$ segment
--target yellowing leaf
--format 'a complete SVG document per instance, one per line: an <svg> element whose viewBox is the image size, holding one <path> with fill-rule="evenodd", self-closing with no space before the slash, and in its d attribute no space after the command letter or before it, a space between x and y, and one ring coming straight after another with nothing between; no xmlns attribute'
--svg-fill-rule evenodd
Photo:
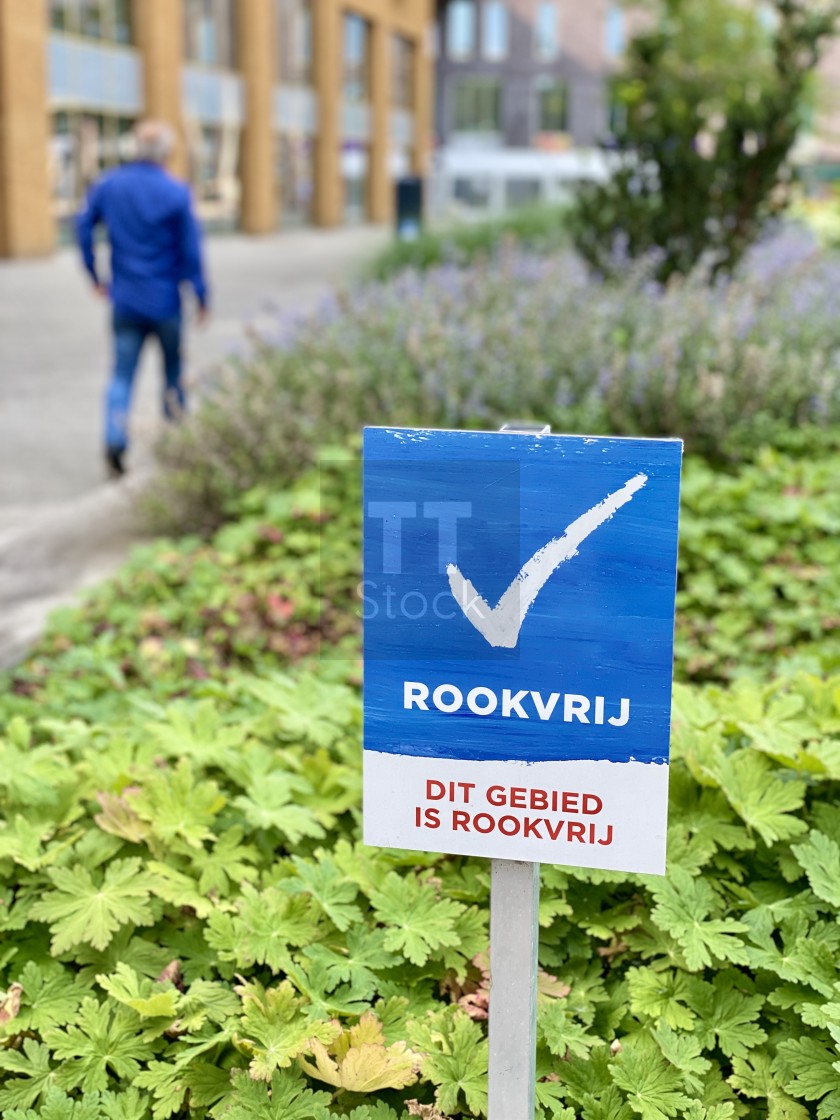
<svg viewBox="0 0 840 1120"><path fill-rule="evenodd" d="M97 975L97 982L113 999L137 1012L143 1018L164 1018L172 1020L176 1017L180 994L171 982L157 983L145 977L141 977L128 965L121 961L112 975Z"/></svg>
<svg viewBox="0 0 840 1120"><path fill-rule="evenodd" d="M414 1083L418 1075L420 1056L409 1050L405 1042L400 1041L386 1047L383 1038L381 1024L373 1012L366 1012L355 1026L337 1036L328 1049L318 1038L310 1040L309 1051L314 1059L314 1063L303 1058L299 1059L301 1067L310 1076L348 1092L369 1093L387 1088L402 1089Z"/></svg>
<svg viewBox="0 0 840 1120"><path fill-rule="evenodd" d="M134 843L142 843L151 832L151 826L142 820L134 808L126 801L125 797L101 791L96 798L102 810L95 818L96 823L102 830Z"/></svg>

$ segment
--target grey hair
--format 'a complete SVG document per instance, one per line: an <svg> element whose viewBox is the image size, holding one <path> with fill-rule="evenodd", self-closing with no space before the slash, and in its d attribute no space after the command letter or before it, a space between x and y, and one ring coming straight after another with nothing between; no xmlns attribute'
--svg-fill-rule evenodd
<svg viewBox="0 0 840 1120"><path fill-rule="evenodd" d="M146 120L138 123L134 129L135 153L136 159L162 165L166 163L175 146L175 137L174 130L164 122Z"/></svg>

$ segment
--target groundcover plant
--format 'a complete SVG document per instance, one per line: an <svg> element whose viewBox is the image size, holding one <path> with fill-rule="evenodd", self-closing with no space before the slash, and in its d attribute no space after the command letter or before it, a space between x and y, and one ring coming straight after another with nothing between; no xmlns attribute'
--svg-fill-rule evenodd
<svg viewBox="0 0 840 1120"><path fill-rule="evenodd" d="M254 491L212 541L163 542L146 550L81 608L62 613L30 660L5 680L0 748L0 1108L9 1120L301 1120L469 1117L486 1113L487 915L490 866L481 860L372 849L361 846L357 635L358 473L341 457L282 496ZM840 1116L840 926L840 809L840 691L836 641L840 459L828 454L810 462L769 452L754 465L723 475L694 460L687 462L681 567L678 684L675 697L668 878L542 868L538 1074L538 1115L569 1120L796 1118Z"/></svg>
<svg viewBox="0 0 840 1120"><path fill-rule="evenodd" d="M235 518L207 542L190 537L141 548L117 576L88 595L85 608L58 612L34 655L11 676L4 712L29 714L36 698L39 710L101 719L121 711L147 690L160 699L207 689L231 667L254 671L272 670L278 663L317 660L321 680L358 680L361 534L361 475L352 448L325 451L319 469L305 473L294 488L279 494L258 488L238 500ZM687 457L683 473L675 672L687 680L728 680L744 672L840 671L840 454L824 453L812 459L766 449L754 461L731 472L716 470L694 455Z"/></svg>
<svg viewBox="0 0 840 1120"><path fill-rule="evenodd" d="M488 867L480 861L372 850L358 843L358 696L345 685L324 685L306 675L234 679L213 698L192 699L105 727L78 721L12 719L3 744L4 990L1 1106L7 1116L213 1116L401 1116L415 1099L449 1115L480 1115L485 1111ZM836 1116L837 924L840 812L829 803L840 768L840 680L800 676L784 686L742 683L735 691L678 689L668 879L662 880L543 868L538 1092L543 1116L760 1116L771 1099L789 1116L813 1114L787 1098L819 1102L817 1115ZM70 1109L68 1096L84 1103L87 1113Z"/></svg>

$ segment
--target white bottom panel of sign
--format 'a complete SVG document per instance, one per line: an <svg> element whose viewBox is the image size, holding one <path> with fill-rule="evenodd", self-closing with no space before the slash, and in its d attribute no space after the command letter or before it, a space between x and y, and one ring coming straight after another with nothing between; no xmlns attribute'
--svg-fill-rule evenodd
<svg viewBox="0 0 840 1120"><path fill-rule="evenodd" d="M364 842L372 845L640 873L665 874L668 765L585 760L536 762L451 760L364 751Z"/></svg>

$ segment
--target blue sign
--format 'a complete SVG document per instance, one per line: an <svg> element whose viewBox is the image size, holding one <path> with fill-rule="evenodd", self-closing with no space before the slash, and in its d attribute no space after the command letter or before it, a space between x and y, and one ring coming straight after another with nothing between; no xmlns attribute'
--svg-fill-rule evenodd
<svg viewBox="0 0 840 1120"><path fill-rule="evenodd" d="M399 781L396 759L419 760L406 770L426 782L416 820L436 801L456 802L434 794L460 775L498 777L501 771L473 764L631 764L632 773L656 771L667 791L681 445L680 441L373 428L364 432L364 573L366 822L372 798L379 803ZM577 771L588 779L565 805L604 802L594 770ZM428 835L413 842L403 829L373 827L372 835L403 846L433 847ZM536 790L537 809L560 773L552 770L552 783L518 781L512 788ZM612 790L616 767L600 769ZM432 775L428 760L439 760L444 768ZM371 816L391 819L393 808Z"/></svg>

